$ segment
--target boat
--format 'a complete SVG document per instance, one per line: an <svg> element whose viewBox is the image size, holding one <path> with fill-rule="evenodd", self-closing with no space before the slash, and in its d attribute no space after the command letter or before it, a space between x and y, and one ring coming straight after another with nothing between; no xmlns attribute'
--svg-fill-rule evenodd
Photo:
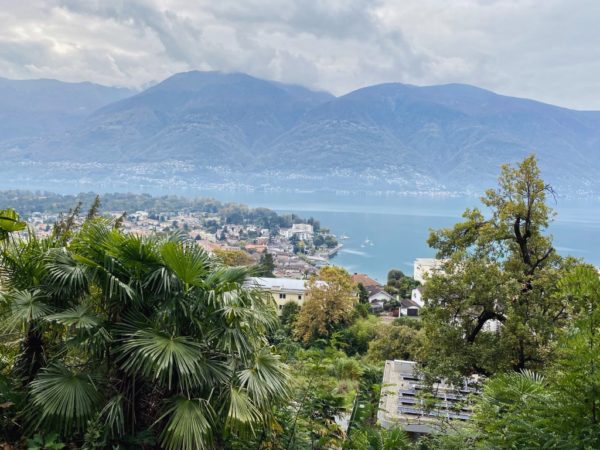
<svg viewBox="0 0 600 450"><path fill-rule="evenodd" d="M349 239L349 236L345 235L346 234L342 234L337 238L340 240L344 240Z"/></svg>

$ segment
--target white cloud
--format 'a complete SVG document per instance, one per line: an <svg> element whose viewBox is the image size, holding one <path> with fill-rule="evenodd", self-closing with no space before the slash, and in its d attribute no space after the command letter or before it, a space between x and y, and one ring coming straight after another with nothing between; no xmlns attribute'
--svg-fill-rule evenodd
<svg viewBox="0 0 600 450"><path fill-rule="evenodd" d="M595 0L313 0L89 0L4 0L0 16L0 76L15 78L48 77L71 81L88 80L104 84L141 87L177 72L190 69L240 71L261 77L302 84L340 94L370 84L392 81L426 84L461 82L473 84L511 95L524 96L573 107L600 109L600 18L600 2Z"/></svg>

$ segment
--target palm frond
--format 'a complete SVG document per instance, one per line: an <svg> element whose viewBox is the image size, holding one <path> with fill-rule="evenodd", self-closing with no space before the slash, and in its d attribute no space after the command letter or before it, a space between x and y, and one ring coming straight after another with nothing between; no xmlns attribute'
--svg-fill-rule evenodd
<svg viewBox="0 0 600 450"><path fill-rule="evenodd" d="M253 403L246 391L232 387L229 392L229 408L227 414L226 422L229 429L237 433L246 433L249 431L252 435L254 432L254 426L261 421L262 417L259 410Z"/></svg>
<svg viewBox="0 0 600 450"><path fill-rule="evenodd" d="M87 291L89 281L87 267L82 264L77 262L63 247L59 249L51 249L47 254L45 258L48 284L54 288L60 293L72 296L82 294Z"/></svg>
<svg viewBox="0 0 600 450"><path fill-rule="evenodd" d="M30 413L36 417L38 424L44 423L58 431L65 432L73 428L81 430L96 411L100 396L96 381L89 375L75 373L63 366L53 365L42 370L35 380L30 383L33 407Z"/></svg>
<svg viewBox="0 0 600 450"><path fill-rule="evenodd" d="M194 244L185 244L172 241L168 241L163 243L160 249L161 256L166 266L185 284L191 286L199 285L202 280L208 275L210 267L210 259L205 251Z"/></svg>
<svg viewBox="0 0 600 450"><path fill-rule="evenodd" d="M246 389L253 401L264 409L273 404L276 399L283 399L289 396L290 392L290 379L287 370L287 366L281 362L278 356L272 354L268 348L263 348L256 354L253 366L247 369L241 370L238 376L241 386Z"/></svg>
<svg viewBox="0 0 600 450"><path fill-rule="evenodd" d="M44 318L48 321L53 321L65 326L73 328L77 330L90 330L100 325L101 319L90 311L90 310L86 305L80 304L75 307L64 311L60 313L52 314Z"/></svg>
<svg viewBox="0 0 600 450"><path fill-rule="evenodd" d="M32 291L24 290L17 290L5 295L5 301L8 307L8 314L4 321L4 325L7 329L12 330L34 322L45 317L53 312L53 308L44 301L48 299L38 288Z"/></svg>
<svg viewBox="0 0 600 450"><path fill-rule="evenodd" d="M184 391L203 385L226 380L226 367L218 361L203 358L203 348L198 342L191 338L183 336L173 336L151 329L142 329L140 330L133 330L119 340L120 344L118 362L123 370L131 374L139 374L158 381L170 389L176 379Z"/></svg>
<svg viewBox="0 0 600 450"><path fill-rule="evenodd" d="M111 437L119 437L124 435L125 431L125 417L124 408L125 396L118 394L109 400L101 411L100 416L104 423Z"/></svg>
<svg viewBox="0 0 600 450"><path fill-rule="evenodd" d="M212 443L212 427L215 415L208 402L198 399L190 399L182 397L178 397L174 399L172 406L167 411L158 421L168 417L168 421L161 435L161 445L167 450L201 450L210 448Z"/></svg>

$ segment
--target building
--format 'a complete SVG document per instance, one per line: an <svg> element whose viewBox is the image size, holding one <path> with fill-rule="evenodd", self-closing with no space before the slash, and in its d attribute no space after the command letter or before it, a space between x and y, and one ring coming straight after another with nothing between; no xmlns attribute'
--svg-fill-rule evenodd
<svg viewBox="0 0 600 450"><path fill-rule="evenodd" d="M368 301L372 310L375 311L383 309L385 303L390 301L394 299L392 295L382 289L374 290L376 289L370 290L368 288L369 296Z"/></svg>
<svg viewBox="0 0 600 450"><path fill-rule="evenodd" d="M279 315L284 305L289 302L293 302L301 306L304 302L305 298L305 294L307 287L307 280L284 278L272 278L250 277L246 283L246 287L255 287L270 292L277 305Z"/></svg>
<svg viewBox="0 0 600 450"><path fill-rule="evenodd" d="M424 302L422 296L422 287L420 286L411 291L411 300L420 307L424 307Z"/></svg>
<svg viewBox="0 0 600 450"><path fill-rule="evenodd" d="M438 429L440 421L466 421L471 417L472 409L469 395L478 394L476 378L472 378L462 386L456 387L447 384L442 381L434 384L431 390L426 390L421 378L416 370L416 362L400 360L388 360L385 365L378 414L378 422L385 428L400 426L410 433L429 433ZM425 401L422 396L426 393L433 395L436 402Z"/></svg>
<svg viewBox="0 0 600 450"><path fill-rule="evenodd" d="M426 283L426 277L437 271L441 271L444 261L439 259L429 258L418 258L414 261L413 270L413 278L422 284Z"/></svg>
<svg viewBox="0 0 600 450"><path fill-rule="evenodd" d="M375 288L378 290L382 289L382 285L377 281L371 278L365 274L354 273L351 277L353 282L356 284L362 284L368 291L371 288Z"/></svg>
<svg viewBox="0 0 600 450"><path fill-rule="evenodd" d="M293 224L292 228L288 229L283 232L284 236L289 239L295 236L299 239L305 241L312 241L314 234L314 230L312 224Z"/></svg>
<svg viewBox="0 0 600 450"><path fill-rule="evenodd" d="M414 317L419 316L419 312L422 307L411 299L402 299L400 303L400 307L399 316L405 316Z"/></svg>

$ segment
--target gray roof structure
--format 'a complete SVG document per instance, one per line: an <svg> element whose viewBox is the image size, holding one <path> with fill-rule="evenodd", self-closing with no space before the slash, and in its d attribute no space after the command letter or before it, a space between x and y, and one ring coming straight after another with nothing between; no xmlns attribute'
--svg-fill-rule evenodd
<svg viewBox="0 0 600 450"><path fill-rule="evenodd" d="M436 383L428 390L416 370L417 362L400 360L390 360L385 363L383 382L378 413L378 421L385 429L400 425L406 432L419 433L430 433L439 428L443 421L465 421L469 419L472 413L470 396L479 392L476 387L476 379L471 379L462 386L455 387L441 381ZM424 399L426 393L433 395L433 399Z"/></svg>

